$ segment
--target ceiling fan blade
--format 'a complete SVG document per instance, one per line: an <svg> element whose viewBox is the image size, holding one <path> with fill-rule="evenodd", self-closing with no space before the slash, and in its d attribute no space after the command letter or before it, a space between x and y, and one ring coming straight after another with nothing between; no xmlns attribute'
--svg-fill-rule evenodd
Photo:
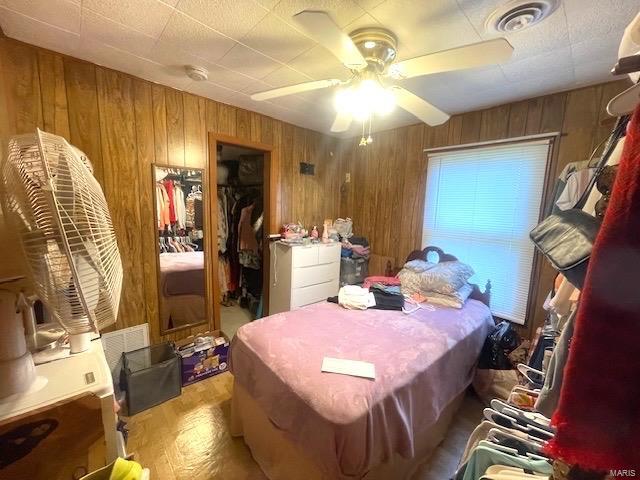
<svg viewBox="0 0 640 480"><path fill-rule="evenodd" d="M391 87L396 99L396 104L430 126L435 126L446 122L451 117L447 113L443 112L420 97L401 87L397 86Z"/></svg>
<svg viewBox="0 0 640 480"><path fill-rule="evenodd" d="M409 78L424 75L504 63L510 58L513 52L513 47L504 37L487 41L446 50L418 57L393 64L390 68L390 76L397 79Z"/></svg>
<svg viewBox="0 0 640 480"><path fill-rule="evenodd" d="M348 69L361 69L367 67L367 62L349 36L341 30L326 12L305 10L293 16L293 18L300 27L313 39L328 50L342 62Z"/></svg>
<svg viewBox="0 0 640 480"><path fill-rule="evenodd" d="M348 130L352 122L352 115L347 112L338 112L333 123L331 128L331 132L340 133L338 132L343 132Z"/></svg>
<svg viewBox="0 0 640 480"><path fill-rule="evenodd" d="M326 80L311 81L269 90L255 93L251 95L250 99L257 101L262 101L270 99L304 92L314 90L326 88L339 85L343 81L336 79L324 79Z"/></svg>

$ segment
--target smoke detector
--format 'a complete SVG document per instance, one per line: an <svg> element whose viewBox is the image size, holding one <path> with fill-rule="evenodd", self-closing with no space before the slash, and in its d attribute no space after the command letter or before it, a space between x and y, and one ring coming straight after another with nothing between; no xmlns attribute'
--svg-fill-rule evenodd
<svg viewBox="0 0 640 480"><path fill-rule="evenodd" d="M559 0L513 0L495 10L488 18L485 25L487 30L491 33L513 33L523 30L539 23L553 13L559 5Z"/></svg>
<svg viewBox="0 0 640 480"><path fill-rule="evenodd" d="M197 66L189 65L185 65L185 71L188 77L195 81L204 81L208 79L208 71L206 68Z"/></svg>

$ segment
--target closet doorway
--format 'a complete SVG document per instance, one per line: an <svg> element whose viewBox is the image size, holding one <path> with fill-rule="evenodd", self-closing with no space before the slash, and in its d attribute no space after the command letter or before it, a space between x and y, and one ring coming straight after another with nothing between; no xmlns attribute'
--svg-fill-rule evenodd
<svg viewBox="0 0 640 480"><path fill-rule="evenodd" d="M216 329L220 329L231 338L242 325L268 314L268 234L278 229L274 216L276 201L273 186L275 167L273 146L240 140L234 137L209 134L210 185L216 185L216 195L211 195L211 213L214 236L211 246L218 251L212 254L210 265L214 288L214 320Z"/></svg>

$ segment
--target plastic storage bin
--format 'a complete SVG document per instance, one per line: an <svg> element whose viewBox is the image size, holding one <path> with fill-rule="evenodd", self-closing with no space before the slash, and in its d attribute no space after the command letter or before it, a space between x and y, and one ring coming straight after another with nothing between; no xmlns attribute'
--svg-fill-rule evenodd
<svg viewBox="0 0 640 480"><path fill-rule="evenodd" d="M181 359L170 343L164 343L128 352L123 353L123 388L126 392L128 414L132 415L164 402L181 394Z"/></svg>
<svg viewBox="0 0 640 480"><path fill-rule="evenodd" d="M368 275L368 259L362 258L341 257L340 270L340 286L349 285L362 284Z"/></svg>

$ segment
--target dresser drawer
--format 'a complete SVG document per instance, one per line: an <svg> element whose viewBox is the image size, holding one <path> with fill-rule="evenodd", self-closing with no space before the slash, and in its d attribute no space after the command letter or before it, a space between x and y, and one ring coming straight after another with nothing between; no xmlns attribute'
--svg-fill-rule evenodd
<svg viewBox="0 0 640 480"><path fill-rule="evenodd" d="M318 254L319 256L318 263L322 264L335 262L339 262L340 258L341 246L338 242L334 244L324 245L320 245L318 248Z"/></svg>
<svg viewBox="0 0 640 480"><path fill-rule="evenodd" d="M329 297L337 295L339 289L337 280L323 283L299 288L292 289L291 304L291 309L297 308L314 303L325 301Z"/></svg>
<svg viewBox="0 0 640 480"><path fill-rule="evenodd" d="M318 247L315 245L307 247L304 246L296 247L292 248L292 259L294 268L310 266L318 264Z"/></svg>
<svg viewBox="0 0 640 480"><path fill-rule="evenodd" d="M329 263L293 269L292 278L292 288L296 288L309 286L327 282L327 281L339 279L340 265L338 261L333 263Z"/></svg>

